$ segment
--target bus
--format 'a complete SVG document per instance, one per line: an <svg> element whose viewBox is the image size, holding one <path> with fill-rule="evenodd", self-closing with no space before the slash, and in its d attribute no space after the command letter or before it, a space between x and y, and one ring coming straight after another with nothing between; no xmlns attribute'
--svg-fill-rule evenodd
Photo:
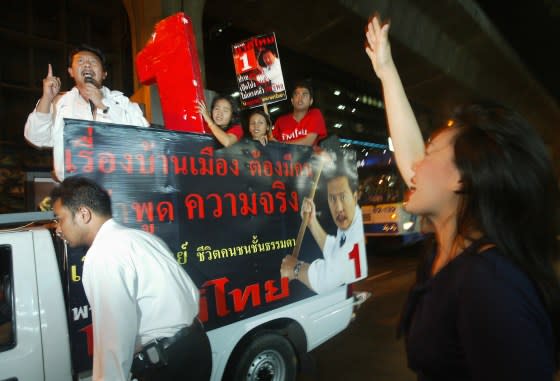
<svg viewBox="0 0 560 381"><path fill-rule="evenodd" d="M362 210L364 230L368 243L372 241L378 241L393 247L407 246L417 242L423 238L420 228L420 218L406 211L405 207L407 187L399 172L395 162L394 156L388 145L382 145L374 143L356 140L340 139L343 147L353 149L357 152L359 184L358 193L358 201Z"/></svg>

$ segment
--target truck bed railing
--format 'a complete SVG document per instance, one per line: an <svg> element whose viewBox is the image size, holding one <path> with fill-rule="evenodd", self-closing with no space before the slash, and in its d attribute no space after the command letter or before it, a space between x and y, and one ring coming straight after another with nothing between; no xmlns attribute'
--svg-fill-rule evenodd
<svg viewBox="0 0 560 381"><path fill-rule="evenodd" d="M15 227L22 224L46 222L50 221L54 219L54 214L51 210L46 212L30 212L16 213L0 214L0 230L6 227Z"/></svg>

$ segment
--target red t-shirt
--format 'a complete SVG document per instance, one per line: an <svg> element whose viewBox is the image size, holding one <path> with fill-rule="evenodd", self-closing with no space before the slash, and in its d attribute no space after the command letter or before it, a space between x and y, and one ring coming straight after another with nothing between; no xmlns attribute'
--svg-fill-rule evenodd
<svg viewBox="0 0 560 381"><path fill-rule="evenodd" d="M276 121L272 133L275 139L282 142L297 140L305 137L310 133L317 133L317 138L313 145L317 144L319 140L326 137L327 133L324 119L319 109L315 108L311 108L299 123L294 119L293 114L287 114L279 117Z"/></svg>
<svg viewBox="0 0 560 381"><path fill-rule="evenodd" d="M228 129L224 131L237 137L238 142L239 141L243 138L244 134L243 130L240 124L234 124ZM205 121L204 122L205 133L212 134L212 132Z"/></svg>
<svg viewBox="0 0 560 381"><path fill-rule="evenodd" d="M238 142L239 141L243 138L244 134L243 130L240 124L234 124L236 125L232 125L229 129L225 130L226 133L231 134L237 137Z"/></svg>

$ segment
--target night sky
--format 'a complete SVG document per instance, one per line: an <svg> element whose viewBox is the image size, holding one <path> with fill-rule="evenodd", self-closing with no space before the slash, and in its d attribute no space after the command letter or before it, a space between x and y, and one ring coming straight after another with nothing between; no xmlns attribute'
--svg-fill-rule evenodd
<svg viewBox="0 0 560 381"><path fill-rule="evenodd" d="M534 0L530 1L514 0L507 1L485 0L477 0L477 2L511 46L518 54L521 60L535 77L544 86L560 105L560 0Z"/></svg>

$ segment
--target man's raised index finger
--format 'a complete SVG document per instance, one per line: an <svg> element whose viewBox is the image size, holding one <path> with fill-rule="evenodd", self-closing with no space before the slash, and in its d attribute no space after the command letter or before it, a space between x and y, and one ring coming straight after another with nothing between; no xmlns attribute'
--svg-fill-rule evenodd
<svg viewBox="0 0 560 381"><path fill-rule="evenodd" d="M48 65L48 70L47 77L51 77L53 76L52 67L50 63Z"/></svg>

